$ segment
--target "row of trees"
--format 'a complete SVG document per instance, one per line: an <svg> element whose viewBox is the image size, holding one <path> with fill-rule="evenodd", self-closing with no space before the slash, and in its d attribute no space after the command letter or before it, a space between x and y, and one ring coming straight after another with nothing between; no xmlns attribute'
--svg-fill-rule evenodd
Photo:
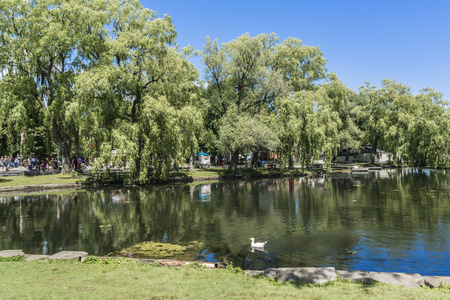
<svg viewBox="0 0 450 300"><path fill-rule="evenodd" d="M18 152L21 130L27 127L24 154L49 155L57 150L62 159L63 171L69 171L72 157L87 156L88 150L102 162L127 158L133 179L144 182L150 175L149 168L153 166L153 176L166 178L174 162L184 161L199 149L215 153L232 153L229 173L236 174L239 155L269 149L288 161L291 168L294 157L301 158L302 165L307 165L315 156L325 155L328 163L338 150L358 149L362 145L371 145L399 155L410 164L440 166L448 164L448 144L450 140L449 110L441 94L431 89L426 89L414 96L406 85L385 79L380 89L366 84L357 93L348 88L333 74L327 73L326 60L318 47L304 45L299 39L292 38L282 41L274 34L261 34L255 37L245 34L228 43L220 44L207 38L203 51L186 48L180 51L176 43L176 32L169 15L159 19L156 13L141 6L138 0L37 0L25 2L20 0L5 0L0 3L0 63L3 73L0 82L0 99L2 110L0 117L0 138L2 154L14 155ZM201 55L205 69L205 81L199 81L199 73L187 59L192 55ZM112 158L111 149L117 149L120 156Z"/></svg>

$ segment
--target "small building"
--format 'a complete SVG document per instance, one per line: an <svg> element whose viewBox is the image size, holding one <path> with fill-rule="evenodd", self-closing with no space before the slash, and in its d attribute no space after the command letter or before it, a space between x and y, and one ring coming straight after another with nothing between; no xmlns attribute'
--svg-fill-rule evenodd
<svg viewBox="0 0 450 300"><path fill-rule="evenodd" d="M336 158L336 162L341 163L348 162L352 162L369 163L371 158L372 152L372 147L368 146L363 146L365 147L361 147L359 153L355 152L357 151L348 150L349 152L344 151L340 152ZM384 151L377 148L374 163L377 164L386 164L393 160L393 154ZM348 156L348 161L347 159Z"/></svg>
<svg viewBox="0 0 450 300"><path fill-rule="evenodd" d="M203 167L209 168L211 167L211 163L210 156L209 154L203 152L198 152L195 158L194 165L194 166L200 168L205 168Z"/></svg>

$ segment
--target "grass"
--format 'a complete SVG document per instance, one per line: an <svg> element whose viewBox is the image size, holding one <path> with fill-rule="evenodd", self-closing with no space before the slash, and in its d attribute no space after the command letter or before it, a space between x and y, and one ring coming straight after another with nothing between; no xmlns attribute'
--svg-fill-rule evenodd
<svg viewBox="0 0 450 300"><path fill-rule="evenodd" d="M319 286L304 284L280 284L264 277L250 277L235 269L229 270L208 270L203 268L185 267L169 268L140 263L129 263L122 259L119 263L93 264L66 261L46 262L0 262L2 277L0 284L0 299L7 299L114 299L150 299L165 298L198 299L226 298L245 299L387 299L442 299L450 297L450 288L431 289L427 288L411 289L377 283L368 285L340 280Z"/></svg>
<svg viewBox="0 0 450 300"><path fill-rule="evenodd" d="M26 186L35 185L64 183L92 183L99 182L105 184L111 183L112 184L127 181L127 173L100 173L89 175L82 175L74 173L72 174L54 174L50 175L22 176L16 176L0 177L0 187ZM209 168L197 169L193 172L186 171L172 172L170 176L172 178L178 177L195 179L202 178L218 178L216 179L227 177L228 169L220 167ZM262 176L288 174L301 174L300 170L286 170L282 172L278 169L264 169L252 170L248 168L239 168L238 171L240 175L249 176Z"/></svg>
<svg viewBox="0 0 450 300"><path fill-rule="evenodd" d="M227 176L228 172L228 168L216 167L204 169L197 169L193 172L175 172L171 173L171 177L190 177L194 178L205 177L220 177ZM241 175L252 175L256 176L258 175L281 174L300 174L301 170L300 169L280 171L279 169L272 169L260 168L257 170L252 170L249 168L238 168L238 173Z"/></svg>
<svg viewBox="0 0 450 300"><path fill-rule="evenodd" d="M170 177L190 177L194 178L205 177L218 177L225 176L227 173L228 169L226 169L219 167L220 168L211 167L213 168L208 168L196 169L196 171L192 172L189 171L171 172Z"/></svg>
<svg viewBox="0 0 450 300"><path fill-rule="evenodd" d="M35 185L45 184L66 183L83 183L90 177L81 175L73 174L53 174L51 175L21 176L16 176L0 177L0 187L14 186Z"/></svg>
<svg viewBox="0 0 450 300"><path fill-rule="evenodd" d="M16 176L0 177L0 187L24 186L33 185L64 183L95 183L112 184L127 181L127 173L116 173L98 173L89 175L71 174L54 174L50 175L22 176ZM227 177L228 168L217 167L198 169L193 172L186 171L172 172L170 176L172 178L178 177L195 179L202 178L218 178L216 179ZM302 174L300 169L279 171L279 169L269 169L263 168L256 170L252 170L248 168L239 168L238 171L240 175L249 176L275 176L291 174Z"/></svg>

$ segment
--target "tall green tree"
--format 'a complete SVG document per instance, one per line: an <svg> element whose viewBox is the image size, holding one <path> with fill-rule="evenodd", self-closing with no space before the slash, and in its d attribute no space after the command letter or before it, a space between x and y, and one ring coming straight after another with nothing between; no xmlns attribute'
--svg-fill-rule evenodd
<svg viewBox="0 0 450 300"><path fill-rule="evenodd" d="M278 100L278 114L286 130L283 137L290 155L295 154L295 156L301 158L301 163L303 168L312 163L321 156L325 157L326 164L329 168L332 159L338 147L338 144L336 139L341 122L338 113L332 110L328 96L324 87L314 91L301 91L294 93L289 97Z"/></svg>
<svg viewBox="0 0 450 300"><path fill-rule="evenodd" d="M0 83L0 106L3 112L0 116L0 127L1 155L15 156L20 154L20 149L22 150L22 154L25 158L32 153L41 157L44 157L53 151L53 147L51 134L46 123L45 112L34 100L31 94L36 90L35 83L26 76L9 73L1 78ZM25 129L25 136L22 146L21 134Z"/></svg>
<svg viewBox="0 0 450 300"><path fill-rule="evenodd" d="M77 80L80 102L86 114L92 115L91 119L98 121L94 130L97 141L102 145L98 151L106 162L112 160L111 149L118 149L121 156L126 156L130 162L132 177L143 182L149 178L149 168L153 169L156 177L167 178L173 162L184 159L197 145L197 137L202 126L201 112L196 108L200 89L195 84L198 74L196 70L178 50L176 44L176 32L169 16L158 18L156 12L143 8L138 1L129 1L109 1L109 6L112 30L109 34L109 38L102 41L100 55L96 55L94 59L98 58L93 66L79 76Z"/></svg>
<svg viewBox="0 0 450 300"><path fill-rule="evenodd" d="M311 139L314 132L307 133L305 130L309 128L308 121L315 122L310 118L304 118L306 111L312 112L313 106L319 104L323 105L327 104L323 100L324 93L318 93L311 97L312 93L306 93L317 91L320 87L320 83L327 77L326 70L326 60L318 47L304 45L302 41L296 38L289 38L277 45L271 60L271 67L280 74L285 85L287 93L284 98L278 96L278 101L275 102L283 129L284 134L281 138L282 143L281 152L287 154L290 169L294 167L294 163L293 156L300 157L301 150L305 156L303 161L307 164L309 159L315 155L310 150L317 153L321 151L321 145L316 145L320 148L316 151L311 149L306 145L312 145ZM310 97L316 98L317 101L309 101ZM319 117L319 115L310 114L310 117ZM321 108L322 113L325 111Z"/></svg>
<svg viewBox="0 0 450 300"><path fill-rule="evenodd" d="M356 100L358 96L354 91L345 86L343 82L338 79L336 75L333 73L329 75L329 83L325 84L324 87L329 100L328 102L331 107L331 111L337 112L341 123L337 130L336 141L339 145L339 149L346 152L346 161L350 160L349 159L350 150L357 151L360 147L360 145L363 134L357 123L357 104Z"/></svg>
<svg viewBox="0 0 450 300"><path fill-rule="evenodd" d="M275 134L267 134L271 129L276 133L278 129L267 127L276 124L266 117L274 110L274 100L286 90L281 74L272 67L271 63L279 38L273 34L262 34L252 38L249 34L244 34L236 39L220 46L217 40L212 42L208 36L204 48L203 59L206 69L208 88L205 97L210 101L208 121L211 130L217 134L219 149L232 154L229 173L233 175L237 173L238 156L241 152L262 148L261 141L265 141L266 146L275 145L278 139ZM237 129L236 124L250 125L249 120L254 118L253 125L258 126L257 133L248 132L251 128L242 127ZM244 143L243 136L247 137Z"/></svg>
<svg viewBox="0 0 450 300"><path fill-rule="evenodd" d="M409 87L393 80L382 80L382 87L378 89L366 82L366 86L360 88L359 107L358 117L364 133L363 141L369 143L372 147L371 163L374 163L377 150L380 146L383 150L391 152L394 156L398 153L404 144L408 125L414 99Z"/></svg>
<svg viewBox="0 0 450 300"><path fill-rule="evenodd" d="M414 114L409 117L409 126L406 138L408 142L401 153L410 165L423 167L427 166L436 167L443 167L448 166L449 160L450 128L450 113L446 106L448 103L442 99L442 94L430 88L426 88L419 93L415 98L415 107Z"/></svg>
<svg viewBox="0 0 450 300"><path fill-rule="evenodd" d="M106 1L60 0L38 0L34 1L6 0L0 2L0 67L6 73L20 76L34 82L34 88L29 91L29 95L45 114L46 122L51 128L53 139L62 158L63 172L68 172L71 168L70 162L71 156L71 140L74 128L67 114L71 111L75 96L73 88L75 75L81 71L80 64L86 56L81 46L84 39L89 36L95 35L95 32L89 32L90 26L84 24L97 23L101 29L105 24L98 18L99 12L105 11ZM105 12L99 15L106 16Z"/></svg>

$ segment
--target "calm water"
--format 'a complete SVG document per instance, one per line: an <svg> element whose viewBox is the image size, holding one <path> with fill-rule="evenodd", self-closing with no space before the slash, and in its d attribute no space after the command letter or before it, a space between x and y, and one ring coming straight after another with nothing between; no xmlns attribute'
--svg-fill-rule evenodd
<svg viewBox="0 0 450 300"><path fill-rule="evenodd" d="M191 186L184 185L162 186L145 189L95 190L66 195L0 197L0 250L19 249L31 254L52 254L62 250L82 250L94 255L104 255L144 241L154 241L178 244L194 241L201 242L204 246L189 259L222 260L226 257L233 259L235 265L247 269L261 269L268 267L333 266L337 269L352 269L374 271L418 272L423 275L450 275L450 175L440 171L420 170L383 170L359 175L341 174L317 178L281 179L224 182ZM251 249L249 237L254 237L256 241L268 241L264 252Z"/></svg>

